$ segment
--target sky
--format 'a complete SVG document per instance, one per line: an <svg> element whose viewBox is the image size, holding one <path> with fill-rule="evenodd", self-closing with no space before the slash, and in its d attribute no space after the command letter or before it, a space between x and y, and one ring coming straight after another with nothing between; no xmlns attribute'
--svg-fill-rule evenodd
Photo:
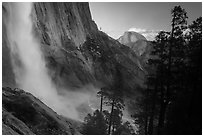
<svg viewBox="0 0 204 137"><path fill-rule="evenodd" d="M155 35L161 30L163 30L170 31L171 27L170 25L171 23L171 10L174 6L179 5L186 10L188 18L188 24L191 24L194 19L195 21L198 17L202 16L202 3L200 2L180 2L182 3L176 2L90 2L89 4L93 20L95 21L99 29L106 33L110 36L116 39L118 39L124 32L129 30L138 32L139 33L143 35L149 40L153 40Z"/></svg>

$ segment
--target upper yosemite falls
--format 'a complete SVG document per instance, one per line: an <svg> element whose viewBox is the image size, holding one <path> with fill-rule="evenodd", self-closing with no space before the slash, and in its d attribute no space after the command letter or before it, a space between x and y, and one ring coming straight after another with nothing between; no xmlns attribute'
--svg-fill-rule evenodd
<svg viewBox="0 0 204 137"><path fill-rule="evenodd" d="M174 3L175 5L168 3L109 3L57 2L51 3L35 2L31 3L11 2L2 2L2 134L7 135L73 135L77 134L90 135L99 135L170 134L202 134L202 83L202 62L202 20L200 3ZM141 25L145 29L140 29Z"/></svg>
<svg viewBox="0 0 204 137"><path fill-rule="evenodd" d="M78 114L75 109L72 105L71 101L68 100L69 97L65 97L70 95L63 93L62 92L60 96L60 91L56 87L52 81L47 69L46 64L40 45L40 41L36 39L33 33L33 24L31 19L32 3L10 3L6 6L8 6L8 21L6 25L8 40L8 45L10 50L11 60L13 71L15 75L15 80L18 87L26 91L31 93L35 96L43 101L47 105L60 114L73 118L78 119Z"/></svg>

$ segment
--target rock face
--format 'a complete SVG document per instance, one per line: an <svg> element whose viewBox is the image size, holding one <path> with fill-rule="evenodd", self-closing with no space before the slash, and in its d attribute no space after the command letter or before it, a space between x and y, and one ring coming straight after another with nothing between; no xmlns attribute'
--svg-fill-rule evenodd
<svg viewBox="0 0 204 137"><path fill-rule="evenodd" d="M41 41L42 49L47 60L47 64L53 79L58 86L73 87L79 87L85 84L91 83L95 80L92 73L91 63L87 62L82 54L79 50L79 46L83 44L86 40L86 37L97 31L97 27L93 21L92 22L91 15L89 9L88 3L34 3L33 6L32 19L33 19L36 36Z"/></svg>
<svg viewBox="0 0 204 137"><path fill-rule="evenodd" d="M26 135L39 134L43 135L50 134L79 134L79 132L75 130L77 126L74 126L74 123L67 119L59 115L52 110L32 95L31 94L19 89L3 88L2 89L2 122L2 132L4 135L15 134L21 134Z"/></svg>
<svg viewBox="0 0 204 137"><path fill-rule="evenodd" d="M33 19L36 36L41 41L42 49L47 60L47 65L50 71L51 76L57 85L63 87L72 87L77 88L89 83L94 84L101 83L104 85L111 84L113 80L114 75L116 66L119 66L124 80L124 84L129 90L136 85L141 85L143 80L143 75L144 73L141 69L138 64L138 59L134 52L129 48L121 44L108 36L104 33L98 30L96 25L92 19L91 16L88 3L34 3L33 7L32 18Z"/></svg>
<svg viewBox="0 0 204 137"><path fill-rule="evenodd" d="M129 47L134 50L135 53L139 56L140 56L147 50L145 50L147 47L148 43L146 38L142 35L136 32L134 32L128 31L130 32L125 32L123 36L121 36L118 40L120 43L125 45Z"/></svg>
<svg viewBox="0 0 204 137"><path fill-rule="evenodd" d="M121 36L118 40L120 43L125 45L131 48L136 54L140 61L139 66L144 69L146 67L146 63L147 61L150 57L150 52L152 48L152 44L149 40L148 42L147 39L142 35L136 32L132 31L127 31L129 32L125 32L124 35Z"/></svg>

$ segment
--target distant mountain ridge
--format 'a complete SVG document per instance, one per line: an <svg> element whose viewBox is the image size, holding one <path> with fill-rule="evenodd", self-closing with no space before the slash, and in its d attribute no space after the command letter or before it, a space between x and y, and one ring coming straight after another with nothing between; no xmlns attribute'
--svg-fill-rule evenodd
<svg viewBox="0 0 204 137"><path fill-rule="evenodd" d="M139 59L140 62L138 63L140 67L141 68L143 69L141 70L145 70L143 68L147 67L146 66L146 64L148 60L151 56L150 53L152 49L152 42L147 40L143 35L133 31L125 31L123 35L119 37L118 41L122 44L127 46L131 48L136 54Z"/></svg>

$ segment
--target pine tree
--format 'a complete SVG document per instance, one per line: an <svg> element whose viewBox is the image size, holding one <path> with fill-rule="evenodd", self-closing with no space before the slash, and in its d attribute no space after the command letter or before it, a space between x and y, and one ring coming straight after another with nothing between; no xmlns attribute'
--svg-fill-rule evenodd
<svg viewBox="0 0 204 137"><path fill-rule="evenodd" d="M113 134L119 124L120 122L121 124L122 114L122 110L124 109L123 94L123 86L122 75L120 71L120 64L116 64L114 74L113 83L109 86L101 88L101 89L97 94L98 97L100 97L100 112L103 112L103 104L111 107L108 123L108 134L111 134L111 130ZM112 131L111 129L112 127Z"/></svg>
<svg viewBox="0 0 204 137"><path fill-rule="evenodd" d="M202 122L200 122L202 117L202 97L202 62L202 19L201 17L194 21L192 25L187 26L187 14L184 9L179 6L175 6L171 11L172 17L172 27L171 32L162 31L156 36L156 40L153 43L152 57L148 60L148 64L150 68L145 83L146 89L141 92L140 100L137 101L137 113L134 115L136 124L138 124L138 127L140 134L152 134L156 133L154 130L157 123L157 134L197 134L201 133Z"/></svg>
<svg viewBox="0 0 204 137"><path fill-rule="evenodd" d="M188 30L185 37L186 43L184 48L183 49L186 57L182 57L183 61L182 63L182 67L177 68L177 80L175 97L176 97L172 103L171 108L168 114L167 120L167 130L169 134L201 134L202 125L200 121L201 121L202 115L202 88L201 90L202 84L201 80L202 68L202 62L201 64L202 56L202 50L201 52L202 46L202 20L203 19L199 18L195 21L194 21L192 25L189 25Z"/></svg>
<svg viewBox="0 0 204 137"><path fill-rule="evenodd" d="M178 78L173 76L172 69L178 68L178 64L181 63L183 56L184 58L183 48L185 43L184 42L183 33L186 28L187 24L187 15L186 11L179 6L175 6L172 10L171 12L172 16L172 28L170 36L169 45L167 40L167 42L166 42L168 45L168 52L167 57L168 55L167 64L167 72L166 91L164 98L161 102L160 113L158 127L158 134L162 134L162 129L164 126L165 118L169 103L170 103L173 90L172 88L174 83L172 81L174 80L171 78Z"/></svg>
<svg viewBox="0 0 204 137"><path fill-rule="evenodd" d="M106 135L107 133L107 123L105 118L103 114L99 112L101 111L97 110L95 111L94 111L93 115L89 114L86 116L84 120L85 124L83 126L82 133L88 135Z"/></svg>

